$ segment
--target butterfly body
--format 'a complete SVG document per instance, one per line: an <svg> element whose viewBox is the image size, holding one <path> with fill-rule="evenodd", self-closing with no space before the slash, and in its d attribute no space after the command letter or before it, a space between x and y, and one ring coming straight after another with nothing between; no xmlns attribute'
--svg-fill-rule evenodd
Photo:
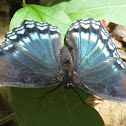
<svg viewBox="0 0 126 126"><path fill-rule="evenodd" d="M76 76L74 66L72 57L67 47L65 46L61 49L60 54L60 58L61 56L60 61L61 65L62 75L63 76L62 81L62 82L66 85L64 86L68 88L70 83L72 86L74 82L74 78L76 78Z"/></svg>
<svg viewBox="0 0 126 126"><path fill-rule="evenodd" d="M49 86L60 83L64 83L65 87L72 88L76 84L89 93L105 98L120 101L126 101L126 62L121 60L116 48L110 37L109 33L105 30L99 20L89 18L89 19L78 20L71 24L67 32L66 37L66 44L62 48L61 40L61 36L58 27L45 23L36 22L32 20L25 20L19 27L15 28L10 32L6 34L5 39L3 43L0 47L0 85L6 85L16 87L24 87L31 88Z"/></svg>

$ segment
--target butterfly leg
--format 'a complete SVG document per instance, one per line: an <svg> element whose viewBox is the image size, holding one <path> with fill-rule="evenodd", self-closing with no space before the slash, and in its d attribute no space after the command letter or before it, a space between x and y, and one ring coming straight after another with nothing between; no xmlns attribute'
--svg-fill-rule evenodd
<svg viewBox="0 0 126 126"><path fill-rule="evenodd" d="M47 92L46 93L46 94L41 97L37 98L39 99L40 99L40 100L44 98L50 93L54 91L60 87L63 83L62 81L58 86L51 90Z"/></svg>
<svg viewBox="0 0 126 126"><path fill-rule="evenodd" d="M74 88L74 86L72 89L79 97L83 104L87 105L85 102L85 100L84 102L81 96Z"/></svg>

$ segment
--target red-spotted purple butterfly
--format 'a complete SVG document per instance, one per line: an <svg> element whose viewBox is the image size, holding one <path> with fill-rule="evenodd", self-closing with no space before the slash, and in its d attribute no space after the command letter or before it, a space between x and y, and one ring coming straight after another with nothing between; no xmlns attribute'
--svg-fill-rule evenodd
<svg viewBox="0 0 126 126"><path fill-rule="evenodd" d="M119 55L115 46L111 39L109 34L103 27L99 20L89 18L89 19L78 20L73 23L69 28L66 35L66 45L61 48L61 36L57 27L51 25L47 23L42 23L31 20L25 20L20 26L15 28L10 32L6 34L5 39L3 43L0 47L0 84L5 85L17 87L39 87L50 86L58 83L63 84L67 87L72 87L76 84L89 93L105 98L120 101L126 101L126 62L120 59Z"/></svg>

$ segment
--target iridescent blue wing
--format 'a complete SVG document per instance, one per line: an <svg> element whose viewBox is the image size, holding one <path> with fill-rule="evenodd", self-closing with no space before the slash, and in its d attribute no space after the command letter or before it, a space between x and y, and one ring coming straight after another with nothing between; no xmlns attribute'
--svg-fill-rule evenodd
<svg viewBox="0 0 126 126"><path fill-rule="evenodd" d="M91 19L86 19L84 20L79 20L73 23L70 27L67 33L67 46L71 53L73 57L75 66L76 76L77 76L75 82L76 83L80 85L80 87L92 94L95 95L100 96L104 98L120 101L126 101L126 62L122 61L119 56L117 52L116 48L110 37L109 33L104 29L99 20Z"/></svg>
<svg viewBox="0 0 126 126"><path fill-rule="evenodd" d="M31 20L25 20L19 27L15 28L10 32L6 34L5 39L3 43L0 47L0 85L16 86L23 87L39 87L51 85L56 83L59 82L59 73L60 69L59 58L59 53L61 46L61 37L58 28L55 26L50 25L46 23L35 22Z"/></svg>

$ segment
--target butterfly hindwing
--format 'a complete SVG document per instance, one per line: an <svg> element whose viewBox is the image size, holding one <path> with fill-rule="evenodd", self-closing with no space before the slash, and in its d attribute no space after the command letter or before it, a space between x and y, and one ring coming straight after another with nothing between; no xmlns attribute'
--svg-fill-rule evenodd
<svg viewBox="0 0 126 126"><path fill-rule="evenodd" d="M104 28L99 20L93 19L86 19L82 20L78 20L73 23L70 27L67 33L67 46L70 50L72 52L71 50L76 50L76 53L72 53L73 57L75 57L74 63L75 65L76 79L75 83L79 84L81 88L82 88L92 94L106 98L121 101L125 101L126 97L126 63L120 59L115 46L111 39L109 34Z"/></svg>
<svg viewBox="0 0 126 126"><path fill-rule="evenodd" d="M36 21L29 20L25 20L19 27L15 28L10 32L6 34L5 39L3 43L0 47L0 84L3 85L15 86L24 87L39 87L51 85L56 83L59 82L58 75L60 70L59 57L59 53L61 46L61 37L58 28L55 26L50 25L46 23L34 22Z"/></svg>
<svg viewBox="0 0 126 126"><path fill-rule="evenodd" d="M125 101L126 97L126 63L120 59L118 58L108 58L108 59L99 65L93 68L88 70L88 71L84 73L79 75L77 78L78 79L77 83L81 85L79 86L86 90L87 87L89 93L102 97L107 99L111 99L119 101Z"/></svg>

